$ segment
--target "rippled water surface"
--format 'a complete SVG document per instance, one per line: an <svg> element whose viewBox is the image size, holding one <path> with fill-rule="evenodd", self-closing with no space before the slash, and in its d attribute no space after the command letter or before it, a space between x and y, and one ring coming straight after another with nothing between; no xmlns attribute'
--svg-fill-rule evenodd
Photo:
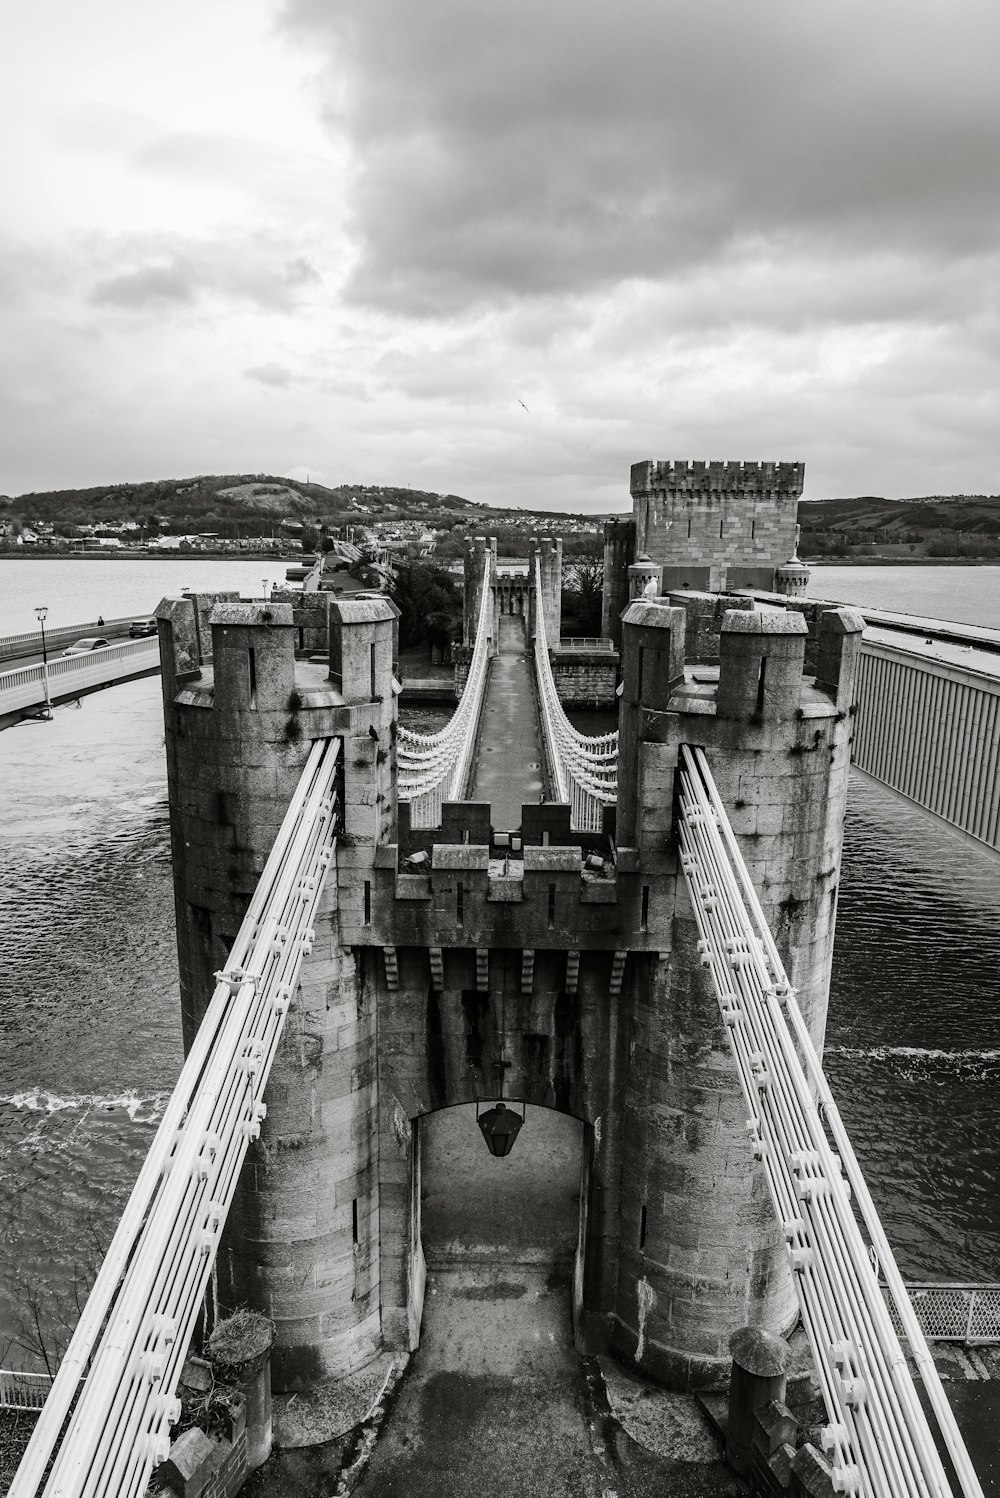
<svg viewBox="0 0 1000 1498"><path fill-rule="evenodd" d="M0 1291L0 1364L33 1362L8 1346L33 1290L43 1286L42 1319L72 1304L74 1277L87 1274L112 1231L181 1060L159 681L155 678L119 686L58 710L52 724L28 723L0 734ZM910 1277L1000 1279L1000 881L998 864L875 783L855 775L848 817L827 1050L827 1070L904 1272Z"/></svg>
<svg viewBox="0 0 1000 1498"><path fill-rule="evenodd" d="M0 774L4 811L0 826L0 1161L0 1356L24 1308L26 1279L51 1291L53 1307L108 1241L181 1061L181 1047L159 680L152 677L85 698L79 707L58 708L51 723L30 722L0 733Z"/></svg>

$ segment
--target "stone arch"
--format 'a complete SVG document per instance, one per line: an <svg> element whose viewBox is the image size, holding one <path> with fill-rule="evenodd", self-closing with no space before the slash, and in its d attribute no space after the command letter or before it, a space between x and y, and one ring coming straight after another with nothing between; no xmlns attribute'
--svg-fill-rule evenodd
<svg viewBox="0 0 1000 1498"><path fill-rule="evenodd" d="M616 1225L620 1187L619 1120L624 1098L624 1026L618 1023L618 999L609 993L613 952L582 952L577 966L560 950L536 951L527 965L522 949L497 947L489 952L486 988L475 949L397 948L398 986L390 992L380 980L380 955L366 954L365 985L378 1009L379 1181L383 1333L390 1345L418 1345L425 1273L419 1222L420 1118L448 1107L498 1098L503 1076L503 1098L574 1117L583 1125L581 1217L574 1277L574 1320L580 1347L601 1345L614 1291L617 1259Z"/></svg>

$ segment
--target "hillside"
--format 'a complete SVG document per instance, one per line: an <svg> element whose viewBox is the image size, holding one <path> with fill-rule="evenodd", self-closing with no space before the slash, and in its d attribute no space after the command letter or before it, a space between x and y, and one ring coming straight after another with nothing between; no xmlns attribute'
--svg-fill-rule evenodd
<svg viewBox="0 0 1000 1498"><path fill-rule="evenodd" d="M800 502L799 519L802 530L800 551L804 557L875 554L890 557L971 557L992 558L1000 555L1000 496L932 496L892 501L875 496Z"/></svg>
<svg viewBox="0 0 1000 1498"><path fill-rule="evenodd" d="M225 536L251 528L268 530L282 522L334 525L375 518L447 516L451 520L463 515L473 516L482 510L461 497L386 486L345 485L335 488L263 474L202 476L24 494L3 502L0 518L28 524L45 520L59 528L131 521L146 530L215 532Z"/></svg>

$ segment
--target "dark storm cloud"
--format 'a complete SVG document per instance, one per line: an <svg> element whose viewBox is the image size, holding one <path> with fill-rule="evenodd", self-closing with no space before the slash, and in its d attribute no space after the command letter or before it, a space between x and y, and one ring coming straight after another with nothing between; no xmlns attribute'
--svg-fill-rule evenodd
<svg viewBox="0 0 1000 1498"><path fill-rule="evenodd" d="M993 61L1000 47L998 9L986 0L881 0L820 5L809 0L650 4L648 0L517 0L483 6L466 0L366 0L287 0L284 25L329 47L329 120L352 144L357 170L351 204L362 255L347 290L360 301L403 312L435 313L523 295L596 291L633 278L660 280L754 256L766 245L785 255L855 256L876 247L934 260L979 253L994 240L1000 220L1000 113Z"/></svg>

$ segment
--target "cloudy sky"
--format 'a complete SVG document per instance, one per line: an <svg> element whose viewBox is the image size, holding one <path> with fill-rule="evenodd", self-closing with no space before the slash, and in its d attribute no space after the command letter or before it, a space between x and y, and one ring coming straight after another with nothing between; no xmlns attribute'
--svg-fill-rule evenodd
<svg viewBox="0 0 1000 1498"><path fill-rule="evenodd" d="M190 0L33 0L8 15L0 58L0 493L206 472L266 470L330 482L401 483L501 503L594 510L628 508L628 465L647 456L802 459L809 496L1000 491L1000 9L994 0Z"/></svg>

